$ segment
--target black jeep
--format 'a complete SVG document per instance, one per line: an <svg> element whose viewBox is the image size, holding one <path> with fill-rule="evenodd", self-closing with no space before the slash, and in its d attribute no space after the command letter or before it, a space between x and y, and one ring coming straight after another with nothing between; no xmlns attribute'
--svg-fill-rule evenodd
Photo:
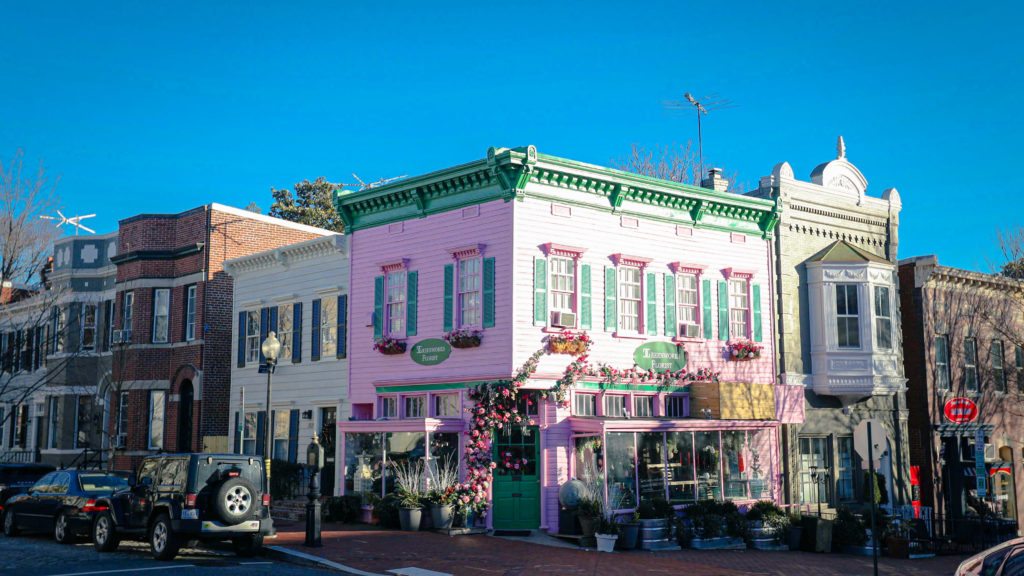
<svg viewBox="0 0 1024 576"><path fill-rule="evenodd" d="M198 541L232 541L239 556L251 556L261 548L264 536L275 534L270 513L270 495L263 492L263 466L260 458L230 454L202 454L165 455L145 458L139 467L134 485L97 501L96 506L105 508L95 518L92 528L92 538L95 548L102 553L115 550L122 538L148 539L153 557L159 560L173 560L182 545Z"/></svg>

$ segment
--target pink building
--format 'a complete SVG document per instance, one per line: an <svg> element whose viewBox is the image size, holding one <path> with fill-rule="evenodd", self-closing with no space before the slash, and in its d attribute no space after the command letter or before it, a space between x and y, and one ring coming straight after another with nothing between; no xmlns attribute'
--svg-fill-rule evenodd
<svg viewBox="0 0 1024 576"><path fill-rule="evenodd" d="M774 202L727 193L719 176L705 182L709 189L681 185L540 154L532 147L489 150L487 158L364 191L340 193L335 201L351 239L350 397L353 419L338 424L345 491L385 493L394 488L388 462L425 458L428 470L455 464L466 477L466 453L476 416L469 391L482 383L512 379L531 355L585 332L592 341L582 372L558 403L542 396L565 376L574 354L543 354L517 395L517 413L530 416L532 426L502 426L487 449L497 467L486 487L489 527L559 531L558 488L572 478L596 478L619 510L633 509L639 500L664 498L679 506L709 498L743 501L780 498L778 442L779 422L802 420L802 386L780 387L775 379L771 236L778 217ZM479 334L458 340L460 329ZM733 348L763 348L748 355Z"/></svg>

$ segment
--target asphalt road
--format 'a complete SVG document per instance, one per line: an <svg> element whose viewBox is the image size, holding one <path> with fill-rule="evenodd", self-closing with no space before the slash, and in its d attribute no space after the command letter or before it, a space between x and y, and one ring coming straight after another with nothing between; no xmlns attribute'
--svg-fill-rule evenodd
<svg viewBox="0 0 1024 576"><path fill-rule="evenodd" d="M203 548L183 549L177 558L170 562L159 562L151 558L147 544L129 541L122 542L116 553L98 554L89 543L81 541L74 545L60 545L47 535L24 535L14 538L8 538L0 534L0 575L23 576L163 576L210 576L294 576L302 574L327 574L327 572L275 561L262 557L240 558L231 553Z"/></svg>

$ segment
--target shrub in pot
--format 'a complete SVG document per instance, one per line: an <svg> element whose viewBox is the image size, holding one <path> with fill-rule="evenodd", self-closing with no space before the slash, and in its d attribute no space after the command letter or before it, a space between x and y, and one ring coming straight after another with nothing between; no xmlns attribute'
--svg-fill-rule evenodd
<svg viewBox="0 0 1024 576"><path fill-rule="evenodd" d="M595 535L597 542L597 547L600 552L612 552L615 546L616 541L618 537L618 526L610 516L602 516L598 518L598 523Z"/></svg>
<svg viewBox="0 0 1024 576"><path fill-rule="evenodd" d="M801 543L803 531L801 521L801 515L791 514L788 516L789 526L786 534L789 550L794 551L799 551Z"/></svg>
<svg viewBox="0 0 1024 576"><path fill-rule="evenodd" d="M375 516L382 527L394 529L400 527L400 498L394 493L385 495L375 507L373 511Z"/></svg>
<svg viewBox="0 0 1024 576"><path fill-rule="evenodd" d="M832 548L833 552L840 552L849 547L860 546L864 546L868 539L867 531L859 518L846 506L839 506L835 518L832 531Z"/></svg>
<svg viewBox="0 0 1024 576"><path fill-rule="evenodd" d="M602 510L601 503L595 499L589 498L580 498L578 506L577 514L584 537L591 537L595 535L600 521L602 517Z"/></svg>
<svg viewBox="0 0 1024 576"><path fill-rule="evenodd" d="M452 506L447 500L446 495L438 490L431 490L428 494L429 507L433 526L436 529L451 529L453 520Z"/></svg>
<svg viewBox="0 0 1024 576"><path fill-rule="evenodd" d="M401 527L402 531L419 531L422 520L422 500L419 494L411 492L407 492L401 495L399 515Z"/></svg>
<svg viewBox="0 0 1024 576"><path fill-rule="evenodd" d="M694 531L693 522L690 518L682 517L677 517L675 524L676 536L678 544L683 548L688 548L690 545L694 537Z"/></svg>
<svg viewBox="0 0 1024 576"><path fill-rule="evenodd" d="M618 529L619 538L617 544L620 549L632 549L636 548L638 542L640 525L638 512L634 512L631 516L624 517L624 520L619 524Z"/></svg>

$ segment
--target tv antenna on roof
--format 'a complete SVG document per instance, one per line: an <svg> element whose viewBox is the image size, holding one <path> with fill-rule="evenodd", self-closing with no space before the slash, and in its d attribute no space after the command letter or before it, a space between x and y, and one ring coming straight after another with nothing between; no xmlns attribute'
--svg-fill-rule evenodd
<svg viewBox="0 0 1024 576"><path fill-rule="evenodd" d="M407 177L407 175L403 175L389 178L380 178L379 180L368 183L359 178L354 172L352 176L356 179L358 183L345 183L335 184L338 188L347 186L356 187L360 191L366 190L378 187L388 183L392 181Z"/></svg>
<svg viewBox="0 0 1024 576"><path fill-rule="evenodd" d="M57 213L58 216L49 216L41 215L40 218L57 222L56 227L59 227L65 224L69 224L75 227L75 235L78 235L78 230L83 230L90 233L95 234L95 230L89 228L81 224L81 220L94 217L97 215L95 214L76 216L68 218L62 212L58 210Z"/></svg>
<svg viewBox="0 0 1024 576"><path fill-rule="evenodd" d="M739 106L715 93L695 99L690 93L684 93L685 100L663 100L662 104L666 110L672 112L687 113L693 109L696 113L697 118L698 134L699 174L703 178L702 132L701 117L711 111L738 107Z"/></svg>

